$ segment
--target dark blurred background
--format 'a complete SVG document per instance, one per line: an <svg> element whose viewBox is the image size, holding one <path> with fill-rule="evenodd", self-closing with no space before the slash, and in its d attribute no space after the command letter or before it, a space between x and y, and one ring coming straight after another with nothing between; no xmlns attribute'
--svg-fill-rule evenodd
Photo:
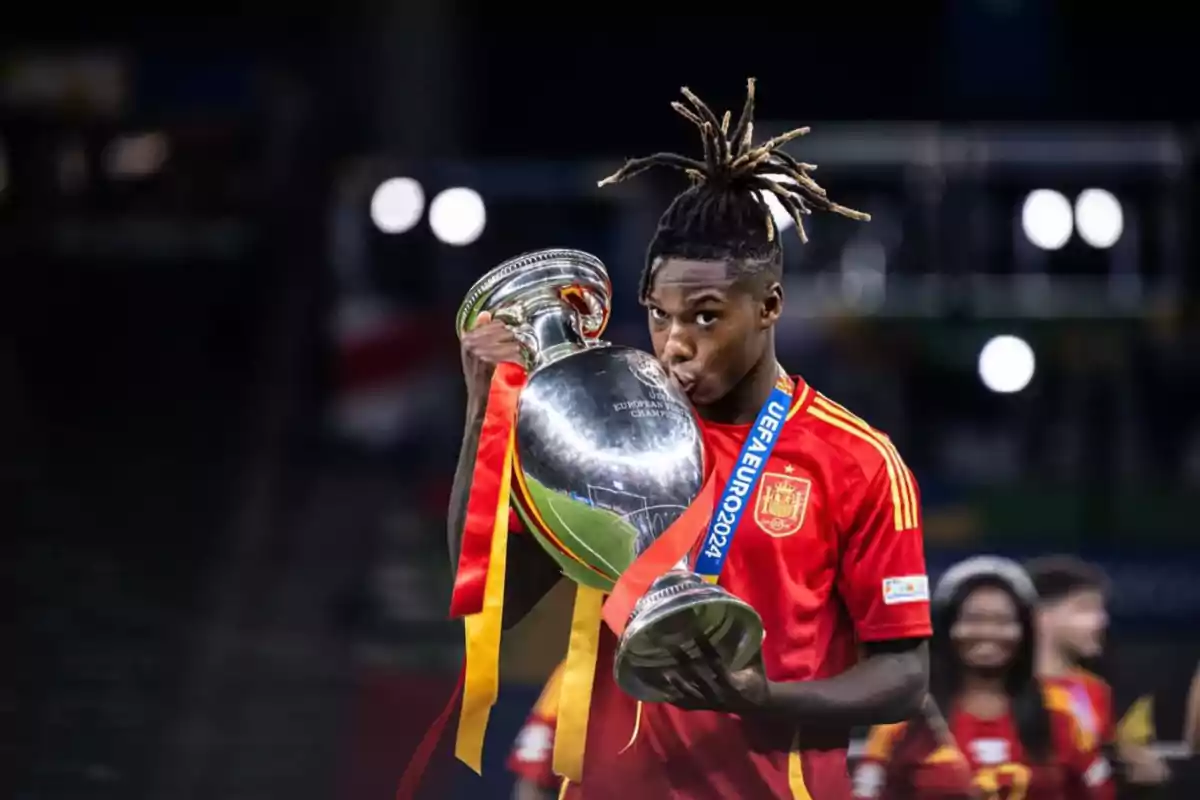
<svg viewBox="0 0 1200 800"><path fill-rule="evenodd" d="M741 18L695 8L675 15L505 6L411 0L285 10L266 6L123 12L6 26L0 50L0 515L10 626L0 672L0 796L23 799L387 798L422 732L448 695L461 657L459 627L444 620L450 584L443 515L462 425L462 384L451 318L465 289L490 266L523 250L559 245L591 250L607 262L619 295L607 339L648 346L634 294L645 242L677 184L671 173L601 191L594 185L627 155L697 149L694 131L667 106L686 83L716 108L739 108L747 75L759 78L759 136L810 123L814 133L790 147L844 203L873 213L871 225L814 218L807 248L788 238L788 309L779 344L786 365L893 435L922 483L933 571L966 552L1080 552L1106 566L1115 584L1107 669L1122 704L1152 694L1164 751L1176 752L1184 690L1200 656L1200 560L1195 509L1200 484L1200 372L1195 229L1199 100L1189 21L1154 4L1114 8L1025 0L968 0L893 10L780 7ZM563 653L570 593L557 592L506 641L503 699L493 717L486 782L463 782L463 797L507 797L503 757L541 682ZM1171 797L1200 796L1179 759Z"/></svg>

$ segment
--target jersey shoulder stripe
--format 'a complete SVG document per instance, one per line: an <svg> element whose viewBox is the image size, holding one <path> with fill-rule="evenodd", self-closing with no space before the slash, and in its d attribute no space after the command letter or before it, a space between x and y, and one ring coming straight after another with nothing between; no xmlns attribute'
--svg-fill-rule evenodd
<svg viewBox="0 0 1200 800"><path fill-rule="evenodd" d="M901 531L916 529L919 525L919 507L914 478L889 437L871 426L848 410L816 391L807 410L811 416L865 444L881 458L887 473L893 508L895 529Z"/></svg>

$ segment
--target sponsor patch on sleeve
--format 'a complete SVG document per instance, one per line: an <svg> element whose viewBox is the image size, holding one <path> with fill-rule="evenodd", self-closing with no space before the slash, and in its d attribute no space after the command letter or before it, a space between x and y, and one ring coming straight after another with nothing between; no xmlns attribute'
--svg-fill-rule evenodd
<svg viewBox="0 0 1200 800"><path fill-rule="evenodd" d="M888 605L923 602L929 602L929 594L928 579L926 575L913 575L907 576L885 578L882 583L883 601Z"/></svg>

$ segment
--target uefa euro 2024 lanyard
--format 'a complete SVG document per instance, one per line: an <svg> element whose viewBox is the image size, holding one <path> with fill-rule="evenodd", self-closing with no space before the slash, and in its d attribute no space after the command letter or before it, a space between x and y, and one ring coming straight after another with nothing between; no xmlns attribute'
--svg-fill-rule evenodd
<svg viewBox="0 0 1200 800"><path fill-rule="evenodd" d="M750 501L778 439L790 408L795 385L780 365L778 381L759 412L714 508L705 537L693 569L707 582L716 583L727 559L733 540L747 505Z"/></svg>

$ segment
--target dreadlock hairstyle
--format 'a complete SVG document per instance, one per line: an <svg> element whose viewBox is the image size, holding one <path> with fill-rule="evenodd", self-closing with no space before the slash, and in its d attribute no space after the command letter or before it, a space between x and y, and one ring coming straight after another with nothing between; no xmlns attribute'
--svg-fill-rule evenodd
<svg viewBox="0 0 1200 800"><path fill-rule="evenodd" d="M644 297L649 292L652 267L660 257L728 261L738 276L768 271L778 277L782 268L782 251L765 193L772 193L792 218L801 241L808 242L802 219L816 209L867 222L870 215L833 203L811 176L817 165L799 162L781 149L787 143L808 133L809 127L794 129L757 146L752 145L755 102L755 79L747 81L747 96L738 120L730 134L731 113L727 110L719 120L709 106L686 87L680 89L687 104L672 101L671 107L700 130L704 160L664 152L630 160L618 171L598 183L600 187L625 181L656 166L666 166L682 171L692 180L689 188L677 195L660 218L648 251L638 295Z"/></svg>

